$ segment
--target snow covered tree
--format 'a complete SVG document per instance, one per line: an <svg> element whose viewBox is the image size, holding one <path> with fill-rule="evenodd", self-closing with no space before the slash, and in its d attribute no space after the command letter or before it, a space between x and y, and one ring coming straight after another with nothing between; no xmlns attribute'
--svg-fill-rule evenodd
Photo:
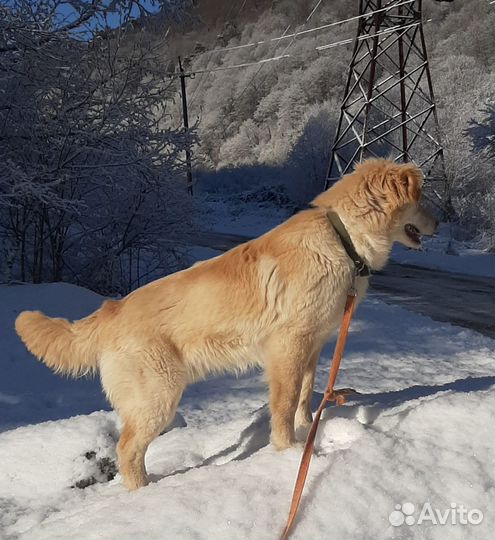
<svg viewBox="0 0 495 540"><path fill-rule="evenodd" d="M483 119L479 121L473 119L469 122L469 126L466 131L471 139L474 148L478 150L485 151L491 158L495 158L495 102L493 103L489 103L480 111L483 115Z"/></svg>
<svg viewBox="0 0 495 540"><path fill-rule="evenodd" d="M335 133L336 119L330 115L329 111L333 109L330 103L325 103L310 106L304 118L304 128L297 141L290 152L287 162L287 172L289 192L293 200L302 205L307 203L323 189L330 155L331 143Z"/></svg>
<svg viewBox="0 0 495 540"><path fill-rule="evenodd" d="M253 120L249 119L244 122L241 126L238 133L233 137L227 140L224 145L220 148L219 163L218 168L233 166L248 165L257 163L257 147L260 141L258 133L258 129Z"/></svg>
<svg viewBox="0 0 495 540"><path fill-rule="evenodd" d="M188 217L190 213L180 177L183 167L181 154L188 143L182 130L164 128L169 104L175 90L169 74L163 69L157 46L146 31L137 31L131 20L134 2L113 3L110 8L120 16L116 29L106 26L108 4L97 0L76 2L69 23L60 22L58 10L62 2L17 0L3 9L0 30L0 202L4 206L0 218L1 245L6 252L16 254L11 273L19 279L35 281L70 279L104 292L126 292L153 269L158 269L156 253L157 246L172 254L180 243L181 233L189 229ZM163 238L172 237L163 245L158 230Z"/></svg>

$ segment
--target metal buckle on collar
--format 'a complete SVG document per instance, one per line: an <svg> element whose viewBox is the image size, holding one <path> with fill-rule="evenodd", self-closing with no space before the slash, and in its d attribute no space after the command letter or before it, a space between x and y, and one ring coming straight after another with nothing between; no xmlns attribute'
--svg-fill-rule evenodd
<svg viewBox="0 0 495 540"><path fill-rule="evenodd" d="M370 271L368 266L364 263L365 262L361 260L359 261L355 261L356 271L356 275L360 277L366 277L370 275Z"/></svg>

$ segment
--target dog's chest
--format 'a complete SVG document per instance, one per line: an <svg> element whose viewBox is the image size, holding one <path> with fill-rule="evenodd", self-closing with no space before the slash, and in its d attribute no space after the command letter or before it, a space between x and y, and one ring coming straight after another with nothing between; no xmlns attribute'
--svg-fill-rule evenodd
<svg viewBox="0 0 495 540"><path fill-rule="evenodd" d="M305 300L300 302L299 311L302 320L307 320L308 324L316 328L324 335L331 333L340 323L343 313L346 300L352 285L352 273L347 266L343 267L338 265L315 275L314 279L306 281L304 292L301 297ZM357 294L357 301L360 302L366 295L369 281L369 277L356 277L355 286Z"/></svg>

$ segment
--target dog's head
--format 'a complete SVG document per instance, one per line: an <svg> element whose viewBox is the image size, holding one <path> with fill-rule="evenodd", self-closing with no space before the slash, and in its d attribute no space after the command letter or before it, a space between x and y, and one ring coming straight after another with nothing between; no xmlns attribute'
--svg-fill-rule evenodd
<svg viewBox="0 0 495 540"><path fill-rule="evenodd" d="M359 243L359 237L366 235L369 244L373 242L373 236L383 244L391 245L396 241L415 249L421 248L421 235L433 235L439 223L432 214L420 205L421 190L423 182L423 175L420 169L412 163L400 164L384 159L370 159L356 166L355 171L345 176L331 188L317 197L313 203L315 206L331 208L336 211L350 228L351 237Z"/></svg>

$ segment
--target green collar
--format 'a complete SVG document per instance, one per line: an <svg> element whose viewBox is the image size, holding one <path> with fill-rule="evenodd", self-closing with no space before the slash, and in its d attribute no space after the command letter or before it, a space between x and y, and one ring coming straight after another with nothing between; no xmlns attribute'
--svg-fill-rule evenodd
<svg viewBox="0 0 495 540"><path fill-rule="evenodd" d="M343 223L337 213L333 211L327 212L327 217L330 223L339 237L342 244L347 254L354 264L356 269L356 275L360 277L365 277L370 276L370 268L362 258L357 253L350 237Z"/></svg>

